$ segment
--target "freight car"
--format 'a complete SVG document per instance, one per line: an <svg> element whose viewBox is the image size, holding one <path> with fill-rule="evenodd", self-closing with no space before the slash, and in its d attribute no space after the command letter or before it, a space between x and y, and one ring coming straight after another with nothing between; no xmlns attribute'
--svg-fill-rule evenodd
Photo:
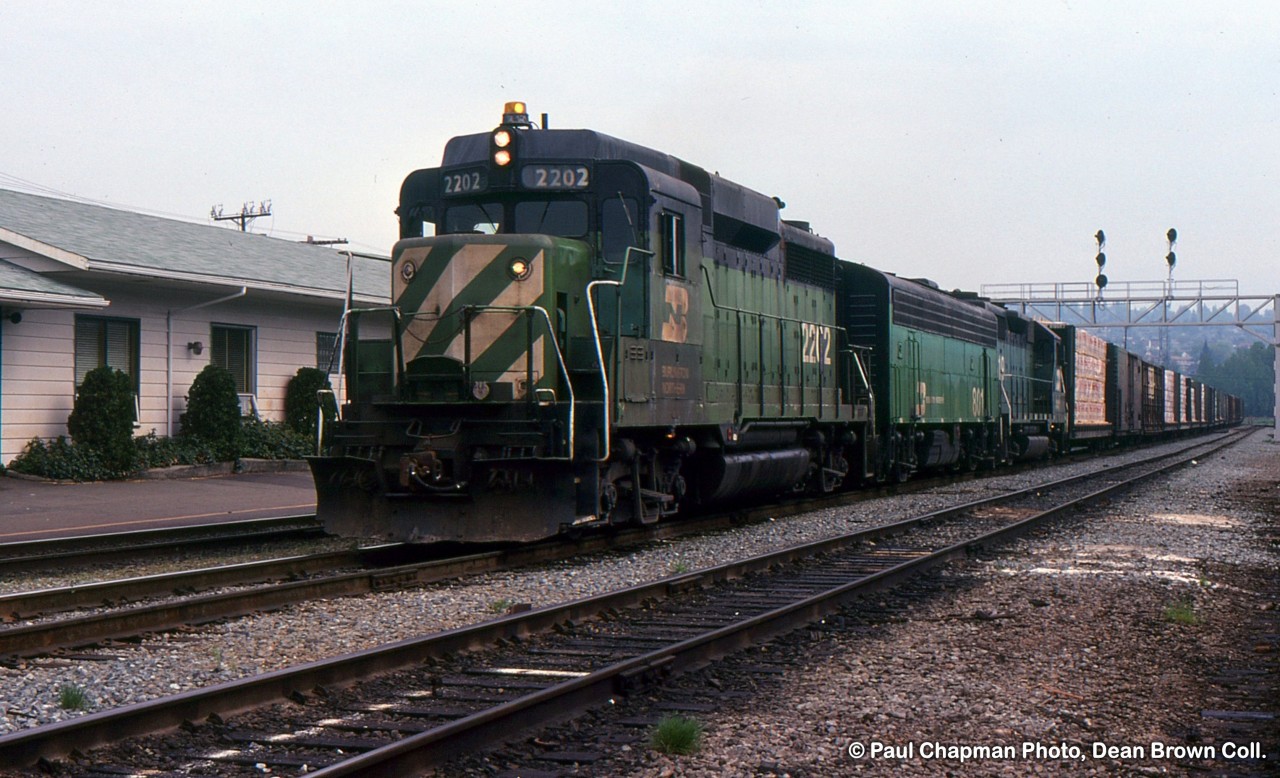
<svg viewBox="0 0 1280 778"><path fill-rule="evenodd" d="M1063 345L1062 370L1068 411L1066 431L1061 444L1062 449L1107 447L1128 442L1171 437L1202 430L1238 425L1243 421L1241 400L1175 371L1149 362L1072 325L1054 324L1050 327L1059 335Z"/></svg>
<svg viewBox="0 0 1280 778"><path fill-rule="evenodd" d="M1070 416L1093 408L1094 376L1101 368L1122 405L1151 385L1119 377L1083 332L1070 332L1076 386L1064 381L1064 333L979 299L837 259L832 244L801 222L781 219L782 203L680 159L593 131L536 129L521 103L511 103L494 131L449 140L440 166L413 172L403 181L397 212L401 234L392 254L392 306L347 312L343 321L346 402L319 455L311 458L320 520L335 534L417 541L525 541L580 527L655 522L691 504L721 504L796 492L825 492L935 468L964 469L1047 455L1102 427L1092 416ZM1108 415L1113 440L1121 427Z"/></svg>

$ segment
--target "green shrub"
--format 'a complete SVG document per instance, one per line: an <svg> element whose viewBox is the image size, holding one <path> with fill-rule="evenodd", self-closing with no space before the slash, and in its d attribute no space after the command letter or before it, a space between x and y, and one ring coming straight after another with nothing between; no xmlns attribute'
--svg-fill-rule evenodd
<svg viewBox="0 0 1280 778"><path fill-rule="evenodd" d="M187 396L187 410L180 417L182 438L197 439L208 445L219 461L235 460L240 455L241 415L234 376L225 369L210 363L201 371L193 382Z"/></svg>
<svg viewBox="0 0 1280 778"><path fill-rule="evenodd" d="M286 388L284 412L286 425L297 433L314 436L316 430L317 412L321 406L318 394L319 390L332 388L327 375L319 369L302 366L289 381ZM331 395L327 395L323 408L326 425L336 418L337 411Z"/></svg>
<svg viewBox="0 0 1280 778"><path fill-rule="evenodd" d="M299 459L315 452L314 437L296 432L284 423L247 419L242 423L240 453L241 457L269 459Z"/></svg>
<svg viewBox="0 0 1280 778"><path fill-rule="evenodd" d="M212 464L222 460L212 446L202 438L190 437L168 438L157 436L153 430L148 435L133 439L134 463L131 469L124 471L108 466L96 448L75 443L62 436L49 442L34 437L8 467L16 472L59 480L90 481L110 480L129 476L141 469L160 468L181 465ZM272 459L296 459L314 452L314 440L293 432L280 423L247 420L242 431L242 456Z"/></svg>
<svg viewBox="0 0 1280 778"><path fill-rule="evenodd" d="M9 465L10 469L20 473L61 480L88 481L104 480L121 476L120 472L107 466L96 449L88 446L74 444L63 435L48 443L40 438L31 439L24 449Z"/></svg>
<svg viewBox="0 0 1280 778"><path fill-rule="evenodd" d="M136 470L136 453L133 441L133 419L134 415L133 380L126 374L107 365L88 371L76 395L73 411L68 418L67 427L74 443L97 451L103 464L108 468L123 474Z"/></svg>
<svg viewBox="0 0 1280 778"><path fill-rule="evenodd" d="M180 438L158 437L153 429L146 437L135 438L139 467L144 468L158 468L182 465L208 464L218 461L216 454L208 444L197 438Z"/></svg>

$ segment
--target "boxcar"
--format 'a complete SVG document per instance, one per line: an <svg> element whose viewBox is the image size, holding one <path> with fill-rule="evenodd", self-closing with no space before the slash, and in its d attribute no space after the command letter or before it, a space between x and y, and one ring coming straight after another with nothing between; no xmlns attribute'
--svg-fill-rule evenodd
<svg viewBox="0 0 1280 778"><path fill-rule="evenodd" d="M1060 338L1062 352L1061 363L1065 399L1067 410L1066 440L1068 445L1085 445L1106 440L1111 436L1113 426L1108 413L1107 372L1107 342L1101 338L1069 324L1054 324L1050 327Z"/></svg>

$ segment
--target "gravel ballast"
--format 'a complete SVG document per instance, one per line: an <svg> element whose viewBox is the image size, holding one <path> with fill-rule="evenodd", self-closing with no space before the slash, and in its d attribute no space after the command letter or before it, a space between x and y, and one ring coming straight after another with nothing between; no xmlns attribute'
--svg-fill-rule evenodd
<svg viewBox="0 0 1280 778"><path fill-rule="evenodd" d="M1098 511L1016 541L997 553L946 568L921 584L931 591L894 594L850 612L840 625L793 635L738 661L785 668L774 680L750 676L751 697L696 716L706 728L700 752L687 756L662 756L643 743L608 749L608 758L565 774L603 776L712 776L945 775L1274 775L1280 773L1280 720L1280 685L1277 680L1280 531L1280 450L1266 429L1244 443L1148 485ZM733 663L682 680L668 698L727 688L735 672ZM501 771L504 759L498 754L465 767L475 774ZM658 698L629 712L654 714ZM1255 742L1264 757L1251 759L1245 757ZM563 734L542 734L541 739L558 744Z"/></svg>
<svg viewBox="0 0 1280 778"><path fill-rule="evenodd" d="M1175 706L1208 670L1173 672L1158 662L1172 652L1232 643L1220 629L1234 610L1259 605L1240 568L1275 570L1275 553L1252 534L1265 512L1246 497L1241 479L1269 477L1272 490L1280 481L1270 431L1155 486L1162 511L1147 516L1141 506L1153 500L1149 489L1116 505L1120 520L1078 524L1019 543L1014 552L950 569L955 592L916 603L908 621L893 621L853 635L831 634L796 656L794 674L740 711L731 705L707 721L706 744L698 756L670 758L637 748L619 752L596 774L819 775L907 768L935 774L950 763L913 759L851 761L843 750L856 739L886 743L988 743L1069 737L1078 743L1101 725L1109 742L1124 745L1136 713L1118 692L1157 691L1168 706L1132 733L1133 738L1168 733L1187 711ZM855 506L556 565L357 599L324 601L219 625L197 636L162 637L98 652L110 658L95 662L50 662L0 669L4 709L1 732L77 715L57 705L58 688L71 682L87 690L97 710L493 617L499 603L528 602L535 606L574 598L910 515L1045 478L1042 474L999 477L925 494L873 500ZM1048 766L1047 762L987 763L963 765L963 773L1026 774ZM1163 620L1163 609L1189 600L1204 620L1185 629ZM1087 463L1055 468L1057 476L1091 467ZM1144 672L1126 665L1125 658L1153 664ZM1082 769L1111 769L1091 759Z"/></svg>

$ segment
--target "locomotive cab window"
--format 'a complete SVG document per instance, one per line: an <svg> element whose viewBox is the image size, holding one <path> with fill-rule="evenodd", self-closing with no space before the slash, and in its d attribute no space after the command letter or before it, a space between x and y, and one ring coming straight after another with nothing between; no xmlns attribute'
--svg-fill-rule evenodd
<svg viewBox="0 0 1280 778"><path fill-rule="evenodd" d="M430 204L420 203L410 207L403 207L396 212L400 215L400 238L427 237L437 234L437 210Z"/></svg>
<svg viewBox="0 0 1280 778"><path fill-rule="evenodd" d="M514 232L524 234L542 234L573 238L584 237L588 231L588 207L585 202L578 200L548 200L546 201L523 201L516 204L514 214Z"/></svg>
<svg viewBox="0 0 1280 778"><path fill-rule="evenodd" d="M620 264L626 260L626 250L632 246L642 248L636 226L638 218L638 207L636 199L620 197L606 198L601 205L601 253L605 263Z"/></svg>
<svg viewBox="0 0 1280 778"><path fill-rule="evenodd" d="M496 234L503 231L502 226L504 221L502 204L494 202L470 203L451 206L445 211L444 232L450 234L459 233Z"/></svg>
<svg viewBox="0 0 1280 778"><path fill-rule="evenodd" d="M663 271L667 276L686 277L684 239L684 221L682 215L670 212L663 212L660 217L660 228L662 243L662 255Z"/></svg>

